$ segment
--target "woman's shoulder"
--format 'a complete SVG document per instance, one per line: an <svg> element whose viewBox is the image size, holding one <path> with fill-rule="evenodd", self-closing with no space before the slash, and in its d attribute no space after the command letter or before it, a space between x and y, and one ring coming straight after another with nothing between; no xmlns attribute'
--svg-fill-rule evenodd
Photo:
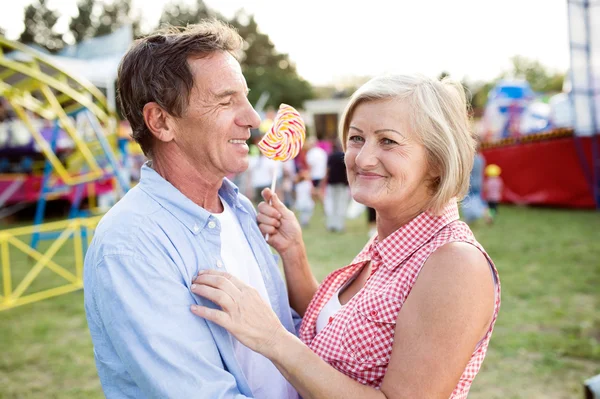
<svg viewBox="0 0 600 399"><path fill-rule="evenodd" d="M487 258L482 250L472 242L468 241L454 240L456 241L449 241L438 247L433 251L426 262L426 264L443 265L446 269L450 268L457 269L464 269L464 271L471 271L484 270L487 276L489 276L489 266Z"/></svg>
<svg viewBox="0 0 600 399"><path fill-rule="evenodd" d="M430 242L430 248L431 254L428 261L452 262L456 259L463 261L469 261L469 264L484 266L487 271L489 268L489 257L481 244L476 239L468 225L460 220L456 220L448 224L436 234Z"/></svg>

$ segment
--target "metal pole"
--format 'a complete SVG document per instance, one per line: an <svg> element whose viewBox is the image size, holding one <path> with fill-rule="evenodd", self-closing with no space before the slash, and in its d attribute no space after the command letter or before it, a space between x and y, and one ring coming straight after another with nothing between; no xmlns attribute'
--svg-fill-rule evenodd
<svg viewBox="0 0 600 399"><path fill-rule="evenodd" d="M592 129L592 187L593 195L597 210L600 209L600 180L598 155L597 135L599 131L596 116L597 109L596 104L596 91L592 67L591 46L591 39L590 4L589 0L584 0L583 4L584 12L584 24L586 35L586 44L585 48L586 60L586 66L590 91L589 95Z"/></svg>

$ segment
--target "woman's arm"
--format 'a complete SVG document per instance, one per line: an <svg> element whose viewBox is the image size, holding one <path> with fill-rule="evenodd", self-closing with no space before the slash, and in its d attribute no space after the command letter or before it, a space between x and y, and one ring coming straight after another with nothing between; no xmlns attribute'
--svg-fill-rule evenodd
<svg viewBox="0 0 600 399"><path fill-rule="evenodd" d="M303 241L300 245L296 246L281 254L290 304L290 306L303 318L308 307L318 288L318 283L310 268L305 249Z"/></svg>
<svg viewBox="0 0 600 399"><path fill-rule="evenodd" d="M383 399L389 398L384 392L362 384L339 372L328 364L292 334L283 329L274 344L270 347L265 346L264 356L270 359L282 374L296 389L303 399Z"/></svg>
<svg viewBox="0 0 600 399"><path fill-rule="evenodd" d="M329 398L402 399L426 398L447 399L455 388L478 342L485 334L493 317L494 301L493 279L486 259L480 251L469 244L452 243L439 248L427 261L416 283L398 315L391 358L383 383L379 390L362 385L333 368L282 327L274 313L262 300L257 292L230 275L210 270L204 271L196 280L197 285L192 287L192 291L207 298L221 306L223 311L196 306L191 309L194 313L224 327L245 345L269 358L305 399Z"/></svg>
<svg viewBox="0 0 600 399"><path fill-rule="evenodd" d="M258 214L257 218L261 232L269 235L268 243L276 249L282 258L290 305L299 315L303 316L318 287L318 283L311 270L308 261L301 228L293 212L286 207L279 199L277 195L272 193L270 189L265 189L262 193L265 202L261 202L258 206Z"/></svg>
<svg viewBox="0 0 600 399"><path fill-rule="evenodd" d="M425 263L398 316L391 358L381 389L390 398L448 398L456 386L478 343L486 334L494 315L495 291L492 272L485 256L473 245L461 242L453 242L438 248Z"/></svg>

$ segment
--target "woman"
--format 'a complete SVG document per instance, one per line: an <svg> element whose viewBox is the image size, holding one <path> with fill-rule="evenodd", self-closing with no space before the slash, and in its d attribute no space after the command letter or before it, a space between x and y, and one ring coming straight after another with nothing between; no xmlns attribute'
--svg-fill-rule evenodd
<svg viewBox="0 0 600 399"><path fill-rule="evenodd" d="M417 76L376 77L359 89L350 100L340 126L351 193L355 201L376 209L378 233L366 245L351 264L333 272L319 286L309 267L299 226L292 213L268 190L262 193L266 201L260 204L258 220L262 232L270 235L269 242L282 257L292 307L303 317L298 339L280 326L272 311L260 299L256 292L228 274L206 271L196 278L193 291L220 305L222 310L193 306L192 312L224 327L245 345L269 358L304 398L465 398L485 356L500 304L500 287L497 272L491 260L473 236L467 225L459 221L456 199L466 194L475 151L475 141L470 132L464 93L460 84Z"/></svg>

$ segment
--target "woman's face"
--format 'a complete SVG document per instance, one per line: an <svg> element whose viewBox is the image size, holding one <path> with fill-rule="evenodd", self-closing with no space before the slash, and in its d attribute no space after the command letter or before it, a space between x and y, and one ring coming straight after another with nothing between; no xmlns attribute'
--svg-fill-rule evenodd
<svg viewBox="0 0 600 399"><path fill-rule="evenodd" d="M408 116L408 108L399 100L378 100L361 103L355 109L350 121L347 136L345 159L352 196L358 202L373 208L380 212L390 211L397 212L423 210L431 196L427 186L432 177L428 170L426 150L410 127Z"/></svg>

